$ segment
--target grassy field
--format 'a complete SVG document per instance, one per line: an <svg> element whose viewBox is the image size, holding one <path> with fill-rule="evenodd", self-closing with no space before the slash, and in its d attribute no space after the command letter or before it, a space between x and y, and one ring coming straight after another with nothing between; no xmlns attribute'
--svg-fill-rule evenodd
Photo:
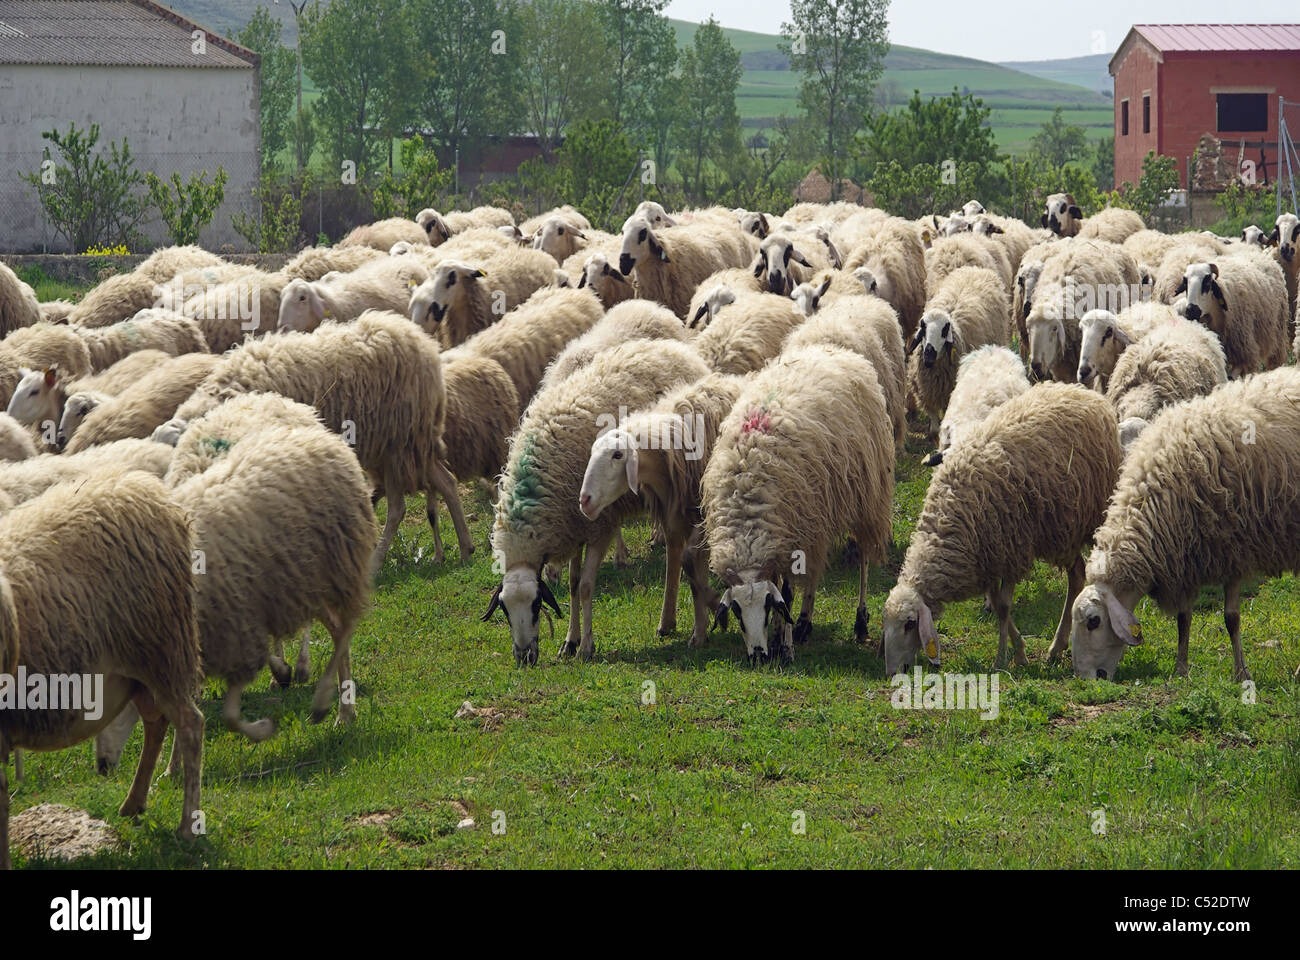
<svg viewBox="0 0 1300 960"><path fill-rule="evenodd" d="M828 577L812 639L786 668L748 666L736 633L715 633L701 650L688 649L690 597L683 589L676 635L655 637L664 561L644 522L626 529L632 565L602 568L596 607L596 655L591 663L560 661L544 627L541 665L519 670L503 622L479 622L495 580L486 547L491 511L482 493L465 487L466 507L479 549L470 563L432 564L430 532L414 499L353 644L359 720L350 728L308 724L310 688L276 690L265 672L245 696L245 716L271 715L280 726L274 739L253 745L221 726L215 683L207 688L203 800L209 834L190 848L172 838L181 807L178 785L160 777L138 823L117 818L141 744L137 730L117 770L106 778L95 775L91 745L28 758L26 781L14 789L13 812L47 800L78 806L112 824L122 848L77 862L76 866L198 868L409 867L1275 867L1300 865L1300 737L1295 670L1300 583L1289 577L1254 586L1241 610L1248 662L1259 688L1256 704L1242 703L1214 589L1205 591L1192 625L1190 680L1173 677L1174 625L1145 600L1138 609L1148 639L1123 662L1116 683L1079 681L1044 659L1064 591L1063 577L1041 565L1016 592L1017 621L1028 643L1031 665L1000 674L1000 714L986 721L975 712L894 710L880 659L851 640L857 574L838 564ZM872 577L871 637L878 640L880 611L923 499L928 471L916 463L925 443L914 435L900 461L891 562ZM946 671L988 671L996 649L997 625L975 599L950 606L939 620ZM318 626L312 675L323 667L330 646ZM489 715L455 717L466 700ZM455 543L444 509L442 538Z"/></svg>

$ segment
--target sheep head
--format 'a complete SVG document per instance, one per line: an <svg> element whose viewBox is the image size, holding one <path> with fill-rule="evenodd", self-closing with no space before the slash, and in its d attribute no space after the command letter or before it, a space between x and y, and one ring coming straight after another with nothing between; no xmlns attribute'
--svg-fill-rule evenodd
<svg viewBox="0 0 1300 960"><path fill-rule="evenodd" d="M300 278L294 278L282 289L278 316L277 327L282 330L305 331L313 330L330 317L330 311L317 286Z"/></svg>
<svg viewBox="0 0 1300 960"><path fill-rule="evenodd" d="M829 273L819 282L806 282L795 287L791 292L790 297L795 302L797 310L806 317L810 317L816 314L820 305L820 301L829 289L833 278Z"/></svg>
<svg viewBox="0 0 1300 960"><path fill-rule="evenodd" d="M1080 320L1081 345L1077 377L1081 385L1090 386L1098 375L1108 377L1113 370L1119 354L1133 342L1118 325L1118 319L1112 312L1102 309L1088 311Z"/></svg>
<svg viewBox="0 0 1300 960"><path fill-rule="evenodd" d="M630 275L637 264L650 260L656 260L666 263L671 262L652 225L644 216L634 215L624 225L623 241L618 268L625 277Z"/></svg>
<svg viewBox="0 0 1300 960"><path fill-rule="evenodd" d="M1026 320L1026 326L1028 342L1029 364L1033 380L1044 380L1050 377L1054 368L1067 352L1067 340L1064 322L1064 295L1060 289L1052 289L1045 301L1041 299L1033 307Z"/></svg>
<svg viewBox="0 0 1300 960"><path fill-rule="evenodd" d="M1274 230L1268 237L1268 245L1277 246L1282 259L1289 263L1295 259L1297 246L1300 241L1300 218L1290 213L1285 213L1276 218Z"/></svg>
<svg viewBox="0 0 1300 960"><path fill-rule="evenodd" d="M487 275L484 271L461 261L446 260L440 263L429 278L414 290L410 303L410 318L426 331L432 333L448 314L461 308L467 302L471 286Z"/></svg>
<svg viewBox="0 0 1300 960"><path fill-rule="evenodd" d="M555 611L556 617L563 617L562 612L553 594L542 578L541 569L522 564L507 570L501 583L495 588L486 611L480 619L484 622L489 621L496 610L500 609L506 617L511 633L513 650L518 666L537 664L539 649L539 621L543 603Z"/></svg>
<svg viewBox="0 0 1300 960"><path fill-rule="evenodd" d="M742 232L758 237L761 241L771 233L770 223L765 213L747 212L738 217Z"/></svg>
<svg viewBox="0 0 1300 960"><path fill-rule="evenodd" d="M1128 648L1142 643L1141 627L1131 610L1137 598L1121 599L1110 585L1101 582L1086 585L1076 599L1071 610L1071 653L1073 669L1078 677L1092 679L1105 679L1113 677L1120 661Z"/></svg>
<svg viewBox="0 0 1300 960"><path fill-rule="evenodd" d="M962 214L968 218L973 218L986 213L986 210L980 202L975 200L970 200L963 205Z"/></svg>
<svg viewBox="0 0 1300 960"><path fill-rule="evenodd" d="M452 232L443 217L435 210L431 208L425 208L416 215L416 222L427 232L431 246L438 246L450 239Z"/></svg>
<svg viewBox="0 0 1300 960"><path fill-rule="evenodd" d="M1218 281L1219 271L1216 263L1203 262L1190 264L1185 270L1176 294L1186 294L1185 317L1190 320L1200 322L1221 336L1225 326L1228 304L1223 290Z"/></svg>
<svg viewBox="0 0 1300 960"><path fill-rule="evenodd" d="M1067 193L1058 193L1048 197L1045 203L1045 211L1041 218L1042 226L1049 229L1057 236L1077 236L1084 215L1072 195Z"/></svg>
<svg viewBox="0 0 1300 960"><path fill-rule="evenodd" d="M793 622L790 611L792 596L787 582L784 593L778 589L773 580L777 573L765 569L761 571L747 571L739 577L730 571L724 578L731 582L722 595L715 613L714 626L726 630L729 614L734 614L738 618L750 663L755 664L769 659L772 653L769 644L768 628L772 621L772 616L775 612L784 623L776 622L777 629L783 632L792 628Z"/></svg>
<svg viewBox="0 0 1300 960"><path fill-rule="evenodd" d="M704 326L707 327L713 320L724 306L734 303L736 298L734 291L728 286L724 284L719 284L710 291L688 324L688 328L695 328L701 319L705 320Z"/></svg>
<svg viewBox="0 0 1300 960"><path fill-rule="evenodd" d="M1240 238L1243 243L1253 245L1261 248L1271 244L1272 237L1264 232L1260 227L1252 224L1242 229Z"/></svg>
<svg viewBox="0 0 1300 960"><path fill-rule="evenodd" d="M594 520L604 510L629 491L635 494L638 490L639 453L634 437L621 427L605 432L593 442L579 495L579 510L586 518Z"/></svg>
<svg viewBox="0 0 1300 960"><path fill-rule="evenodd" d="M62 415L60 419L57 437L57 445L61 450L67 444L86 417L104 401L104 396L90 392L80 392L69 396L64 404Z"/></svg>
<svg viewBox="0 0 1300 960"><path fill-rule="evenodd" d="M917 589L906 582L898 582L890 592L883 609L882 648L887 676L893 676L911 666L919 653L923 652L932 666L940 666L940 647L931 609Z"/></svg>
<svg viewBox="0 0 1300 960"><path fill-rule="evenodd" d="M579 249L578 241L586 241L585 234L562 217L555 216L547 219L534 235L532 243L533 248L546 253L558 262L562 262Z"/></svg>
<svg viewBox="0 0 1300 960"><path fill-rule="evenodd" d="M922 317L908 348L909 354L915 351L917 347L923 344L920 361L924 368L931 369L940 356L951 353L955 338L951 316L945 311L937 309L928 310Z"/></svg>
<svg viewBox="0 0 1300 960"><path fill-rule="evenodd" d="M57 364L47 368L35 369L20 367L20 378L8 404L7 413L20 423L27 425L48 423L57 424L60 418L64 395Z"/></svg>
<svg viewBox="0 0 1300 960"><path fill-rule="evenodd" d="M762 281L769 292L785 296L789 295L795 285L789 265L793 262L811 269L811 264L795 247L790 237L781 233L771 234L760 242L758 255L753 266L754 275Z"/></svg>
<svg viewBox="0 0 1300 960"><path fill-rule="evenodd" d="M624 233L631 221L639 217L645 219L654 229L662 229L677 226L679 222L668 214L660 203L653 201L642 201L623 225Z"/></svg>

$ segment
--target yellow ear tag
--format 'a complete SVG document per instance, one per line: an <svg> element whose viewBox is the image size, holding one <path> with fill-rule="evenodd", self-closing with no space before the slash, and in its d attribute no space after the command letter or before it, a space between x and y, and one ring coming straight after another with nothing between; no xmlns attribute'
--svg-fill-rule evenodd
<svg viewBox="0 0 1300 960"><path fill-rule="evenodd" d="M1140 638L1141 634L1141 628L1139 624L1135 623L1128 624L1131 635L1135 638Z"/></svg>
<svg viewBox="0 0 1300 960"><path fill-rule="evenodd" d="M936 658L938 655L938 648L935 640L932 638L927 641L926 650L926 655L931 658Z"/></svg>

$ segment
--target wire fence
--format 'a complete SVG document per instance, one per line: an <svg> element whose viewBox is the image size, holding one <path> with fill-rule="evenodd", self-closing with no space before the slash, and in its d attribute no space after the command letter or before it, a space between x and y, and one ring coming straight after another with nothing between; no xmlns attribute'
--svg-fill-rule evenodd
<svg viewBox="0 0 1300 960"><path fill-rule="evenodd" d="M207 172L210 183L221 168L228 174L222 204L200 236L201 243L209 249L243 253L251 248L233 227L232 218L238 213L256 220L261 216L257 191L260 173L259 159L255 153L235 153L167 153L133 154L134 167L142 173L151 172L166 181L176 172L187 182L191 175ZM42 207L37 188L25 179L25 175L40 174L44 155L41 151L0 152L0 251L14 253L84 253L72 250L69 241L61 235ZM154 210L140 231L153 246L169 242L164 226Z"/></svg>

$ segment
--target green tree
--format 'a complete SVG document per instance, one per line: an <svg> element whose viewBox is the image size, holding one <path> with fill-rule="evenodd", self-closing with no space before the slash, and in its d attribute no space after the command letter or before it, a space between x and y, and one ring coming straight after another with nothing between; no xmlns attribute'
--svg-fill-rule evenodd
<svg viewBox="0 0 1300 960"><path fill-rule="evenodd" d="M791 0L791 22L783 24L780 49L789 57L792 69L802 74L799 84L799 104L806 117L819 131L823 171L837 191L851 140L863 118L872 111L874 85L883 72L883 61L888 51L887 28L888 0Z"/></svg>
<svg viewBox="0 0 1300 960"><path fill-rule="evenodd" d="M616 124L636 131L639 123L638 113L654 102L666 79L673 71L677 56L675 31L662 13L668 0L599 0L605 31L605 41L610 51L611 65L609 97L611 114Z"/></svg>
<svg viewBox="0 0 1300 960"><path fill-rule="evenodd" d="M436 151L425 146L422 138L417 135L402 142L400 152L403 175L400 179L389 169L371 190L371 199L376 219L395 217L414 219L421 209L436 206L451 184L452 172L440 167Z"/></svg>
<svg viewBox="0 0 1300 960"><path fill-rule="evenodd" d="M711 18L696 29L692 45L681 54L681 97L682 109L677 130L678 139L693 171L694 191L697 197L704 197L703 171L706 160L718 160L741 151L740 120L736 104L736 94L743 72L738 51L727 39L717 21Z"/></svg>
<svg viewBox="0 0 1300 960"><path fill-rule="evenodd" d="M298 185L277 183L269 174L262 177L258 192L261 213L256 217L237 211L232 217L232 227L260 253L276 253L289 251L297 246L301 231L302 200L310 188L312 180L309 172Z"/></svg>
<svg viewBox="0 0 1300 960"><path fill-rule="evenodd" d="M1094 176L1100 188L1107 190L1114 189L1114 135L1101 139L1095 144L1092 165Z"/></svg>
<svg viewBox="0 0 1300 960"><path fill-rule="evenodd" d="M610 58L603 40L599 9L589 0L534 0L520 8L521 48L520 52L521 88L529 128L537 134L544 156L550 161L568 125L576 118L594 116L600 109L604 81L609 71Z"/></svg>
<svg viewBox="0 0 1300 960"><path fill-rule="evenodd" d="M1066 123L1063 108L1058 105L1053 112L1051 120L1042 125L1039 132L1031 139L1031 149L1044 157L1057 168L1083 156L1087 148L1086 134L1084 128Z"/></svg>
<svg viewBox="0 0 1300 960"><path fill-rule="evenodd" d="M1136 186L1125 180L1113 197L1114 204L1134 210L1145 218L1149 217L1154 209L1167 199L1171 191L1178 188L1180 181L1176 160L1172 157L1159 155L1150 150L1143 161L1142 173Z"/></svg>
<svg viewBox="0 0 1300 960"><path fill-rule="evenodd" d="M224 199L224 187L229 177L224 169L219 166L212 182L207 182L208 171L190 175L188 182L183 181L179 172L173 172L169 181L164 181L150 171L144 174L151 202L158 210L172 242L178 245L198 244L200 231L211 222L216 211Z"/></svg>
<svg viewBox="0 0 1300 960"><path fill-rule="evenodd" d="M294 121L293 104L296 91L296 54L281 43L281 23L270 15L266 7L258 7L250 21L234 38L237 42L260 55L259 84L261 130L261 165L263 170L273 170L280 154L289 144Z"/></svg>
<svg viewBox="0 0 1300 960"><path fill-rule="evenodd" d="M41 169L22 178L37 189L42 208L57 234L64 237L76 252L83 252L93 246L123 246L138 250L145 244L139 228L149 219L150 207L144 194L145 178L135 167L127 141L109 142L107 151L96 151L100 130L98 124L80 130L71 122L67 132L46 131L41 134L59 152L59 161L54 159L48 146L44 148Z"/></svg>

